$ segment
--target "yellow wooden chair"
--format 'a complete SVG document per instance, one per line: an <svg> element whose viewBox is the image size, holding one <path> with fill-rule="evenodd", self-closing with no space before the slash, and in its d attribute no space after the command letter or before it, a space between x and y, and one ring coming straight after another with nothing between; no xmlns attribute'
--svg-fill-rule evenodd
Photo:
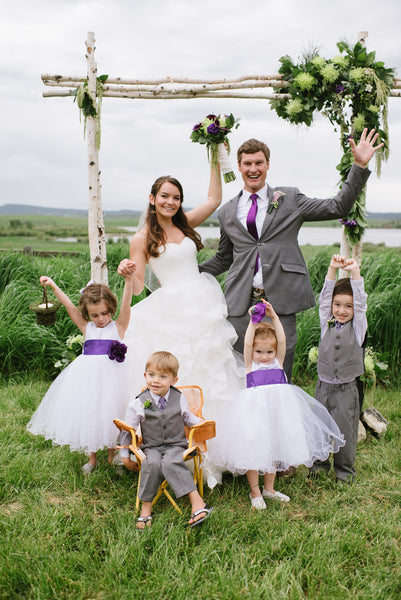
<svg viewBox="0 0 401 600"><path fill-rule="evenodd" d="M203 484L202 453L206 452L207 448L206 441L216 436L216 432L215 421L208 421L204 421L190 428L185 427L186 435L188 442L188 449L183 452L184 461L192 459L194 468L193 475L200 495L203 497ZM131 443L127 446L117 446L117 448L128 448L134 455L137 461L139 468L136 498L136 509L138 512L140 501L138 495L141 474L140 468L145 455L140 447L142 443L142 437L137 434L135 429L118 419L114 419L114 423L121 431L125 431L131 434ZM190 411L202 419L203 395L202 389L199 386L193 385L177 386L187 399ZM160 486L158 491L152 503L153 506L158 500L163 493L166 496L177 511L181 514L181 510L167 489L168 484L165 479Z"/></svg>

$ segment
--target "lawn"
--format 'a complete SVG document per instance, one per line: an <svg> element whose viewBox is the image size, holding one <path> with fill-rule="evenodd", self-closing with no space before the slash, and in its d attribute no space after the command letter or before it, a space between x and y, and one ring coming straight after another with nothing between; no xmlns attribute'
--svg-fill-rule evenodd
<svg viewBox="0 0 401 600"><path fill-rule="evenodd" d="M100 599L144 599L267 599L364 599L386 600L401 598L401 494L399 482L401 455L399 448L401 407L400 394L395 390L377 389L373 404L389 419L389 428L382 440L371 436L359 446L357 459L358 479L353 485L337 486L332 475L311 483L306 481L306 468L299 468L295 477L279 479L277 487L292 498L288 505L270 502L266 511L251 511L246 478L225 476L223 484L205 494L206 499L215 509L210 519L197 529L187 528L190 510L187 499L178 501L185 514L181 516L163 500L155 507L153 527L141 533L135 530L134 491L137 475L125 473L120 477L102 453L96 471L86 479L79 470L86 458L27 433L26 425L48 386L48 381L23 381L0 384L1 519L0 599Z"/></svg>

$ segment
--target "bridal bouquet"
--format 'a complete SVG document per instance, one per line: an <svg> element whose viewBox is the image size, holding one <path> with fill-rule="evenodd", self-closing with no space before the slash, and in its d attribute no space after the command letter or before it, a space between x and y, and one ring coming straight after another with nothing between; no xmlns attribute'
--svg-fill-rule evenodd
<svg viewBox="0 0 401 600"><path fill-rule="evenodd" d="M193 142L198 142L207 146L208 158L214 168L219 161L225 183L236 180L230 164L228 155L230 151L229 141L227 136L231 132L232 128L238 128L239 124L239 119L235 119L233 115L217 115L210 114L202 121L196 124L193 128L190 138Z"/></svg>

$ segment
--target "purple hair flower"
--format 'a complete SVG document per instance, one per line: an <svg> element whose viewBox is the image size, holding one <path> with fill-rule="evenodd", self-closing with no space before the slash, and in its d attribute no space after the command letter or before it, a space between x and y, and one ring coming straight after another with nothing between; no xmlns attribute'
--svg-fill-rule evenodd
<svg viewBox="0 0 401 600"><path fill-rule="evenodd" d="M264 318L265 314L265 306L262 302L258 302L251 310L251 320L254 324L258 323Z"/></svg>
<svg viewBox="0 0 401 600"><path fill-rule="evenodd" d="M111 343L110 348L108 352L108 355L111 360L115 360L120 363L125 361L125 355L127 351L127 347L125 344L116 340Z"/></svg>

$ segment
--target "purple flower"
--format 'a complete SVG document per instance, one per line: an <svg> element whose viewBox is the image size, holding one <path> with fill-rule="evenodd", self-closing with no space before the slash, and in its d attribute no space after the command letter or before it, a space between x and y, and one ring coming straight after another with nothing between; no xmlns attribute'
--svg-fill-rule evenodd
<svg viewBox="0 0 401 600"><path fill-rule="evenodd" d="M206 118L210 120L217 120L217 116L213 114L208 114Z"/></svg>
<svg viewBox="0 0 401 600"><path fill-rule="evenodd" d="M125 361L125 355L127 351L127 346L123 343L119 342L116 340L111 343L108 353L108 355L111 360L115 360L120 363Z"/></svg>
<svg viewBox="0 0 401 600"><path fill-rule="evenodd" d="M339 222L346 227L353 228L357 226L357 222L354 220L344 219L340 219Z"/></svg>
<svg viewBox="0 0 401 600"><path fill-rule="evenodd" d="M195 131L201 128L203 126L201 125L203 124L199 123L197 124L193 127L193 131Z"/></svg>
<svg viewBox="0 0 401 600"><path fill-rule="evenodd" d="M258 302L251 310L251 317L252 323L256 324L257 323L261 321L265 315L265 306L262 302Z"/></svg>
<svg viewBox="0 0 401 600"><path fill-rule="evenodd" d="M218 125L214 122L207 127L207 132L211 134L218 134L220 131L220 129Z"/></svg>
<svg viewBox="0 0 401 600"><path fill-rule="evenodd" d="M341 84L337 84L336 89L335 88L336 93L340 93L344 91L345 89L345 87Z"/></svg>

